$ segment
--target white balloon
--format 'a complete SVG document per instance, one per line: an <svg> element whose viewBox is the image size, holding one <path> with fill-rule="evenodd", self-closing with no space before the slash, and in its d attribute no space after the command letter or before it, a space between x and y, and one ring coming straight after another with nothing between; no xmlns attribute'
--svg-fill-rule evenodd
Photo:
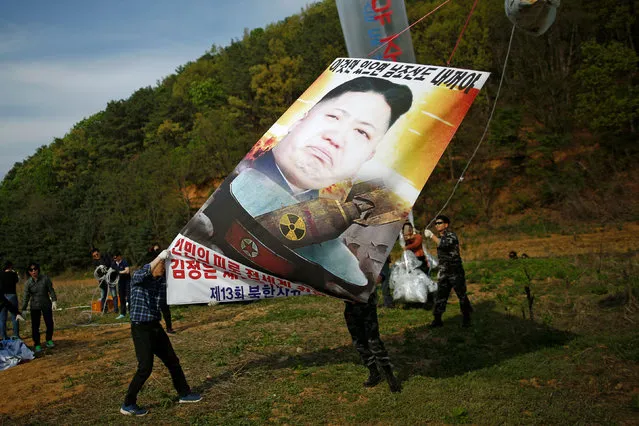
<svg viewBox="0 0 639 426"><path fill-rule="evenodd" d="M512 23L522 30L528 33L539 36L548 30L555 20L558 8L560 4L560 0L505 0L505 11L508 18Z"/></svg>

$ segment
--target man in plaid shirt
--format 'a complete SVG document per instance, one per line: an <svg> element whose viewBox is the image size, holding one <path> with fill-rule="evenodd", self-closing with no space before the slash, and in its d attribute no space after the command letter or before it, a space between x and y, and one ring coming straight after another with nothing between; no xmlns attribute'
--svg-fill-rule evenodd
<svg viewBox="0 0 639 426"><path fill-rule="evenodd" d="M202 396L191 391L177 357L166 333L160 324L161 314L161 305L166 302L165 262L169 257L169 250L164 250L149 264L144 265L141 269L135 272L131 283L130 308L131 331L138 364L137 370L129 386L124 402L120 410L121 414L141 416L148 414L148 410L137 406L137 395L152 372L154 355L158 356L169 370L175 388L179 395L179 403L199 402Z"/></svg>

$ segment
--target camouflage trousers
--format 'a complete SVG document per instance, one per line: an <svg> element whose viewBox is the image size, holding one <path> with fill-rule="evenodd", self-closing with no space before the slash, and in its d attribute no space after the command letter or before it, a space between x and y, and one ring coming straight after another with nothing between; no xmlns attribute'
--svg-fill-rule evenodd
<svg viewBox="0 0 639 426"><path fill-rule="evenodd" d="M434 314L440 316L446 311L448 299L450 295L451 290L454 290L459 300L461 313L465 316L469 315L473 310L472 306L468 298L464 271L462 269L439 275L438 281L438 287L435 301Z"/></svg>
<svg viewBox="0 0 639 426"><path fill-rule="evenodd" d="M371 294L367 303L357 303L345 302L345 306L344 315L347 327L352 338L353 344L358 352L363 362L367 366L371 366L376 363L381 367L390 365L390 360L384 344L380 338L377 311L377 296L375 292Z"/></svg>

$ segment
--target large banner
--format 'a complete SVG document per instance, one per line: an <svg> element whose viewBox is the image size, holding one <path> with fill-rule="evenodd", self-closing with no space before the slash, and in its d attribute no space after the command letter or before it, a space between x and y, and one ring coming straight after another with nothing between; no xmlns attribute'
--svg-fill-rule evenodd
<svg viewBox="0 0 639 426"><path fill-rule="evenodd" d="M415 200L488 76L486 72L373 60L337 58L264 135L182 230L170 246L172 257L168 269L168 299L170 304L235 301L308 294L323 294L354 301L365 301L374 289L377 277Z"/></svg>
<svg viewBox="0 0 639 426"><path fill-rule="evenodd" d="M415 59L414 51L409 30L397 35L408 27L408 21L405 6L403 0L336 0L337 7L348 53L350 57L380 59L401 62L414 63Z"/></svg>

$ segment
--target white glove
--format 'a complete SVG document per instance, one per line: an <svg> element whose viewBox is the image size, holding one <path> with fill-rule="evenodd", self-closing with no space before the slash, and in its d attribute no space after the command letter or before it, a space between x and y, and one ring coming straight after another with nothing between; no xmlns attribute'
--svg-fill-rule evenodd
<svg viewBox="0 0 639 426"><path fill-rule="evenodd" d="M434 235L433 232L427 229L425 229L423 233L424 235L427 239L431 239L433 236Z"/></svg>
<svg viewBox="0 0 639 426"><path fill-rule="evenodd" d="M170 253L168 249L166 249L161 252L160 253L158 256L159 259L164 260L168 259L170 257Z"/></svg>
<svg viewBox="0 0 639 426"><path fill-rule="evenodd" d="M53 310L57 310L57 305L56 301L53 301L52 304L52 308Z"/></svg>
<svg viewBox="0 0 639 426"><path fill-rule="evenodd" d="M19 321L26 321L24 317L20 314L17 314L16 319Z"/></svg>

